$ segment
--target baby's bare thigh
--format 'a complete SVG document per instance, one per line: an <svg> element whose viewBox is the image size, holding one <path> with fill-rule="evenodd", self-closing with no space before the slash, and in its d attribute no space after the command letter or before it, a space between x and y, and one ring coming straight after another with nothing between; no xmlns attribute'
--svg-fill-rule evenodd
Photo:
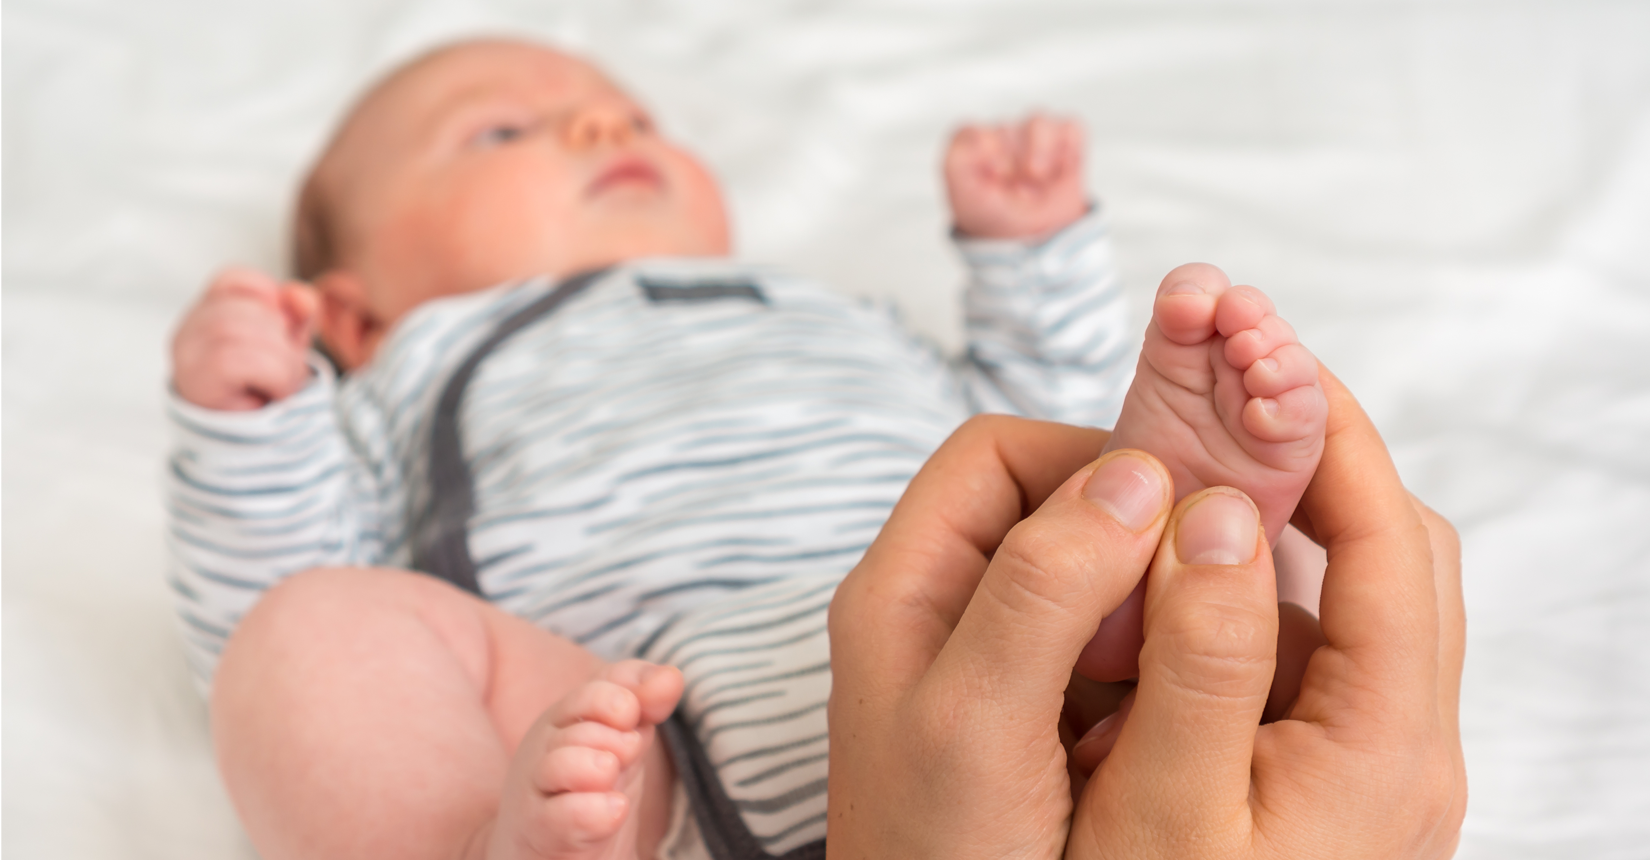
<svg viewBox="0 0 1650 860"><path fill-rule="evenodd" d="M227 646L218 673L218 694L245 675L267 678L269 672L298 673L288 681L320 691L353 690L360 695L403 696L405 684L417 684L448 699L467 698L452 705L479 707L489 715L508 751L513 749L533 722L545 709L597 672L605 664L578 644L539 628L441 580L411 571L383 568L318 568L292 576L267 593L243 620Z"/></svg>

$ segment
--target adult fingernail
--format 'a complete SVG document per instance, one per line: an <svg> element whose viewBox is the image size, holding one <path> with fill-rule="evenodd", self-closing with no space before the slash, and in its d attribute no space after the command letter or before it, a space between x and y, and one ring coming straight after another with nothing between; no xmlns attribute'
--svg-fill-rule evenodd
<svg viewBox="0 0 1650 860"><path fill-rule="evenodd" d="M1230 565L1247 564L1255 558L1258 529L1258 516L1251 502L1244 496L1219 491L1208 493L1196 500L1182 515L1176 534L1176 554L1183 564L1214 565Z"/></svg>
<svg viewBox="0 0 1650 860"><path fill-rule="evenodd" d="M1165 495L1161 474L1138 456L1127 454L1119 454L1109 458L1092 474L1083 491L1084 496L1103 508L1128 529L1135 532L1142 531L1156 520L1165 502Z"/></svg>

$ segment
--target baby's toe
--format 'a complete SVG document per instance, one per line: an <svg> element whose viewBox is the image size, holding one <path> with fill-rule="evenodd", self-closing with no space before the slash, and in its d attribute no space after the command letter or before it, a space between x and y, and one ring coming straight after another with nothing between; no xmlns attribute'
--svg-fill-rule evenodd
<svg viewBox="0 0 1650 860"><path fill-rule="evenodd" d="M1291 388L1273 397L1254 397L1247 401L1242 412L1242 424L1248 432L1262 441L1274 443L1298 441L1315 436L1322 438L1327 412L1327 401L1320 387L1312 385Z"/></svg>
<svg viewBox="0 0 1650 860"><path fill-rule="evenodd" d="M624 794L614 792L581 792L556 795L541 803L531 830L538 838L530 839L530 850L538 856L551 857L574 855L616 835L625 822L630 803Z"/></svg>
<svg viewBox="0 0 1650 860"><path fill-rule="evenodd" d="M636 696L630 689L607 680L594 680L583 685L550 708L551 724L561 729L582 721L598 722L619 730L629 730L637 728L642 709Z"/></svg>
<svg viewBox="0 0 1650 860"><path fill-rule="evenodd" d="M1215 314L1215 326L1223 336L1231 337L1237 333L1255 327L1263 318L1275 314L1275 306L1263 292L1252 286L1240 285L1231 288L1220 295Z"/></svg>
<svg viewBox="0 0 1650 860"><path fill-rule="evenodd" d="M1230 286L1225 274L1218 268L1208 264L1192 263L1178 267L1165 276L1159 287L1153 309L1153 322L1169 341L1183 345L1202 343L1215 333L1215 316L1218 299Z"/></svg>
<svg viewBox="0 0 1650 860"><path fill-rule="evenodd" d="M678 703L683 690L683 680L680 671L673 667L656 664L640 660L626 660L609 667L606 678L629 689L637 696L641 711L642 722L657 724L667 719Z"/></svg>
<svg viewBox="0 0 1650 860"><path fill-rule="evenodd" d="M1227 336L1223 354L1228 364L1240 370L1245 370L1262 358L1271 355L1283 346L1299 342L1294 330L1285 320L1275 315L1265 315L1252 326Z"/></svg>
<svg viewBox="0 0 1650 860"><path fill-rule="evenodd" d="M1304 347L1297 343L1289 343L1278 348L1269 355L1255 361L1243 375L1244 387L1251 397L1276 397L1294 388L1311 385L1317 381L1318 363L1314 356Z"/></svg>
<svg viewBox="0 0 1650 860"><path fill-rule="evenodd" d="M542 793L551 795L569 792L602 792L614 790L622 770L622 764L617 756L608 751L576 746L563 746L553 749L541 759L534 776L534 786Z"/></svg>
<svg viewBox="0 0 1650 860"><path fill-rule="evenodd" d="M628 766L636 760L644 749L649 736L638 730L620 730L598 722L583 721L555 730L553 743L559 746L582 747L608 752L617 757L622 766Z"/></svg>

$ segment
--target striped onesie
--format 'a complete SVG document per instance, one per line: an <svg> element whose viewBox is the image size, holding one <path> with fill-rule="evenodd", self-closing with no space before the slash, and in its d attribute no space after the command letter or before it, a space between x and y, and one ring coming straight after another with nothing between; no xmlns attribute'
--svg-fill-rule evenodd
<svg viewBox="0 0 1650 860"><path fill-rule="evenodd" d="M636 655L681 666L688 684L679 716L730 809L766 853L781 854L817 843L824 831L824 696L830 688L823 613L835 584L855 564L926 457L971 413L993 410L1100 427L1115 421L1131 371L1127 312L1102 224L1092 213L1041 244L971 240L958 242L971 274L965 296L967 355L949 363L902 329L888 309L846 298L793 276L723 260L649 258L608 270L483 354L452 413L454 456L467 469L469 504L456 524L442 514L451 493L431 469L432 439L447 382L505 321L545 298L556 285L542 279L426 302L400 321L369 364L340 380L319 360L312 384L285 400L252 412L216 412L171 399L175 440L169 471L171 577L191 667L204 688L236 623L265 590L292 573L318 566L371 565L421 569L432 534L457 527L476 590L496 605L613 660ZM678 844L718 841L696 795L693 821L677 821Z"/></svg>

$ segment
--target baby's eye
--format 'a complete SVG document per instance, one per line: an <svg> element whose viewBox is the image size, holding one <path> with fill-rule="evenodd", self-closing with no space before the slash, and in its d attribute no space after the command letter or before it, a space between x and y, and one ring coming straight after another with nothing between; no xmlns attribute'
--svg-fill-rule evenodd
<svg viewBox="0 0 1650 860"><path fill-rule="evenodd" d="M526 126L511 124L499 124L487 128L477 133L472 140L473 145L485 148L507 144L525 135L527 131Z"/></svg>

